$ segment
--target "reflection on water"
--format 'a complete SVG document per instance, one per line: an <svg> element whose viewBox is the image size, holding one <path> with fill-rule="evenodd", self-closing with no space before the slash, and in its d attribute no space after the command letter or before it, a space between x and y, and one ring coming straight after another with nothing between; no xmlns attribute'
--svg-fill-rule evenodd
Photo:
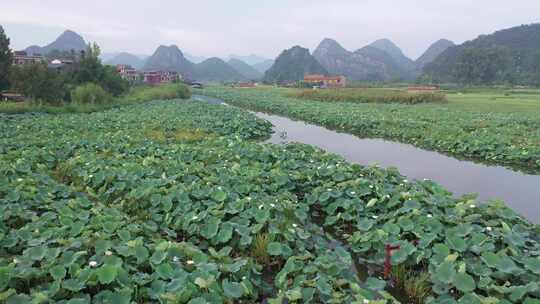
<svg viewBox="0 0 540 304"><path fill-rule="evenodd" d="M286 142L297 142L316 146L326 151L340 155L351 162L367 165L377 164L383 167L396 167L404 175L412 179L432 179L457 195L477 193L481 202L492 199L502 199L509 206L535 223L540 223L540 175L530 175L510 170L504 167L483 165L468 161L462 161L436 152L423 150L410 145L387 141L379 139L362 139L352 135L333 131L325 128L278 116L261 113L254 113L259 117L271 122L274 126L274 133L268 142L278 144ZM219 104L220 99L201 97L201 99Z"/></svg>

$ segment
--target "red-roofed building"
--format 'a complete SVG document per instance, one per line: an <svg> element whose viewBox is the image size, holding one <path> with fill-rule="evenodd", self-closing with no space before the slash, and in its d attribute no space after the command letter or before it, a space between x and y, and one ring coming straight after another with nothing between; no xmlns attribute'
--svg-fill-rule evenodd
<svg viewBox="0 0 540 304"><path fill-rule="evenodd" d="M305 75L304 80L304 82L312 84L315 86L319 86L323 88L342 88L346 87L346 77L344 76L334 76L314 75Z"/></svg>
<svg viewBox="0 0 540 304"><path fill-rule="evenodd" d="M28 65L41 63L45 62L45 58L41 55L36 54L32 55L28 55L26 51L17 51L13 52L13 64L21 66L22 65Z"/></svg>
<svg viewBox="0 0 540 304"><path fill-rule="evenodd" d="M131 83L136 83L140 81L141 77L139 72L134 68L129 65L119 64L116 67L117 72L121 77L123 79Z"/></svg>
<svg viewBox="0 0 540 304"><path fill-rule="evenodd" d="M167 71L150 71L144 73L144 83L150 85L157 85L177 82L181 80L183 78L177 72Z"/></svg>

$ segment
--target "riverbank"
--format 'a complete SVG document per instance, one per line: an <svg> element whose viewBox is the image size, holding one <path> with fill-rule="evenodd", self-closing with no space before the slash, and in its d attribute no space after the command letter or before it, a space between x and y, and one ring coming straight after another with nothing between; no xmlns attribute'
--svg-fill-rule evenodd
<svg viewBox="0 0 540 304"><path fill-rule="evenodd" d="M198 93L223 99L228 103L252 110L281 115L323 126L343 132L347 132L361 137L389 139L436 151L456 157L479 161L489 164L497 164L530 173L540 173L540 116L535 113L484 113L476 111L462 110L439 104L435 105L404 105L333 103L295 99L285 96L287 90L276 89L267 87L254 89L237 89L224 87L210 86Z"/></svg>

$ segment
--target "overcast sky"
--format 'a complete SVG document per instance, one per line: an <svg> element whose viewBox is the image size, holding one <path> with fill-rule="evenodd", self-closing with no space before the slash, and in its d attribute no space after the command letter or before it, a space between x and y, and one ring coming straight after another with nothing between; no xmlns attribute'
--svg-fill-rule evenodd
<svg viewBox="0 0 540 304"><path fill-rule="evenodd" d="M346 49L355 50L379 38L389 38L404 50L405 54L415 59L435 40L446 38L459 43L496 30L540 21L540 0L326 0L198 0L194 1L174 0L18 0L0 0L0 22L10 37L13 49L22 49L31 44L45 45L53 40L65 29L71 29L81 34L87 40L98 42L104 52L127 51L140 54L151 54L159 44L177 44L183 51L200 56L225 56L229 54L258 54L274 58L284 49L298 44L313 50L324 37L336 38Z"/></svg>

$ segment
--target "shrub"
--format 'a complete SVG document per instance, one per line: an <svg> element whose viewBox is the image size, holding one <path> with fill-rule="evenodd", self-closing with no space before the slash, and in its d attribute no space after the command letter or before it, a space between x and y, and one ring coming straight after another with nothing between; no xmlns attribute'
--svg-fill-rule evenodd
<svg viewBox="0 0 540 304"><path fill-rule="evenodd" d="M445 94L436 92L410 92L398 90L368 89L323 89L319 90L308 90L294 91L288 94L289 97L328 102L342 102L365 103L394 103L409 104L432 103L442 103L447 102Z"/></svg>
<svg viewBox="0 0 540 304"><path fill-rule="evenodd" d="M151 87L145 86L138 87L133 89L129 94L123 96L122 99L123 102L141 101L159 100L176 99L176 98L185 99L189 99L191 96L191 92L189 88L185 84L181 84L173 84L158 86Z"/></svg>
<svg viewBox="0 0 540 304"><path fill-rule="evenodd" d="M71 94L72 102L79 104L103 104L108 102L111 100L111 96L101 87L93 83L89 83L79 86L73 90Z"/></svg>
<svg viewBox="0 0 540 304"><path fill-rule="evenodd" d="M15 91L23 94L27 97L35 101L42 102L49 104L61 104L66 94L66 90L65 79L62 75L51 70L44 64L31 64L33 65L17 66L12 66L10 70L9 78L11 85L11 89Z"/></svg>

